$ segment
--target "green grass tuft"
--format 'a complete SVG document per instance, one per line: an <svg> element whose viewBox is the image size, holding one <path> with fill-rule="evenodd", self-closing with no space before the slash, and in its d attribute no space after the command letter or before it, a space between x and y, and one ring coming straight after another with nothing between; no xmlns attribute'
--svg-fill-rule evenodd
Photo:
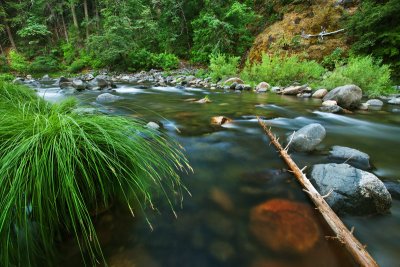
<svg viewBox="0 0 400 267"><path fill-rule="evenodd" d="M75 235L82 252L87 251L91 256L90 266L103 258L92 220L91 214L96 212L98 207L109 206L111 202L121 200L134 212L133 206L154 208L154 199L160 195L165 196L172 209L177 195L181 196L184 189L176 170L189 170L190 168L181 148L177 143L157 131L145 127L143 122L122 117L99 115L82 116L75 113L76 101L71 99L58 104L51 104L37 97L30 89L0 82L0 220L0 266L35 266L40 262L49 264L55 252L55 246L61 237L67 235Z"/></svg>

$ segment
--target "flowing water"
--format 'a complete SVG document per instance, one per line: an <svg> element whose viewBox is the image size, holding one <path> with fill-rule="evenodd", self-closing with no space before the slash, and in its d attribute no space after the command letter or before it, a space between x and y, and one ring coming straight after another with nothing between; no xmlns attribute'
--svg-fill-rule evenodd
<svg viewBox="0 0 400 267"><path fill-rule="evenodd" d="M312 122L320 123L327 129L327 137L315 153L291 153L299 167L328 162L327 151L334 145L348 146L370 154L374 173L384 181L397 181L400 177L399 151L400 145L400 114L392 111L392 107L386 105L382 111L360 112L344 116L316 111L320 105L320 100L307 99L271 94L240 93L194 89L179 89L171 87L153 87L145 88L129 85L119 85L116 94L125 98L111 104L99 105L94 102L100 92L88 91L76 95L83 105L94 105L103 111L162 123L164 131L178 140L185 149L195 173L181 175L192 196L186 194L182 208L176 208L179 217L175 218L169 207L160 200L158 204L159 212L148 211L147 215L153 227L152 232L144 217L133 218L117 207L99 217L96 223L106 258L111 266L164 267L186 266L195 267L219 266L240 267L289 266L356 266L338 242L323 237L332 235L316 212L313 218L320 226L322 234L315 247L306 253L300 254L273 251L261 244L250 230L249 220L251 208L270 199L287 199L312 205L298 183L286 170L285 165L259 127L255 116L263 117L282 141L288 134ZM367 244L369 251L381 266L400 266L400 201L394 199L390 214L366 217L341 216L348 228L355 227L355 234L363 244ZM69 248L62 258L63 266L81 266L78 250ZM234 119L234 123L222 127L210 125L210 117L221 115ZM51 87L39 90L39 94L52 101L57 101L62 97ZM202 98L207 94L213 103L201 104L184 101L190 98Z"/></svg>

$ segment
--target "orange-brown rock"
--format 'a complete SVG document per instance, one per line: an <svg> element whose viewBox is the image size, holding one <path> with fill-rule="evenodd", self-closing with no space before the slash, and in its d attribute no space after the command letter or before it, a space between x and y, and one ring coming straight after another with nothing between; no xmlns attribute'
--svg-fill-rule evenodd
<svg viewBox="0 0 400 267"><path fill-rule="evenodd" d="M312 209L308 206L304 204L282 199L274 199L263 203L253 208L250 215L250 231L258 241L270 249L277 252L282 252L303 253L308 251L314 247L320 237L320 232L319 227L314 218Z"/></svg>
<svg viewBox="0 0 400 267"><path fill-rule="evenodd" d="M222 125L226 123L231 123L233 120L229 118L222 116L215 116L217 117L212 117L211 120L211 124L220 125Z"/></svg>

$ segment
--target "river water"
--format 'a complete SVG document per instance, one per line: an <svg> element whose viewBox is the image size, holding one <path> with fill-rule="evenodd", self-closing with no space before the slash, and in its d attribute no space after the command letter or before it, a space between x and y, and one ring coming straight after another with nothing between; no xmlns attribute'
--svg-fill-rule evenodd
<svg viewBox="0 0 400 267"><path fill-rule="evenodd" d="M399 151L400 145L400 114L392 111L395 107L386 105L382 111L359 112L349 115L330 114L317 111L322 101L270 94L241 93L195 89L179 89L171 87L151 87L143 89L139 86L119 84L116 94L124 98L111 104L94 104L99 91L86 91L76 95L83 105L94 105L107 112L132 117L139 117L148 121L161 122L165 131L179 141L185 149L194 173L182 174L182 178L192 196L185 195L182 208L177 208L177 219L162 199L158 204L158 212L147 211L147 218L151 223L153 231L143 216L133 218L121 208L115 207L97 218L96 223L105 256L110 266L123 267L127 266L146 267L158 266L167 267L183 266L198 267L216 266L229 267L300 266L356 266L337 241L322 238L331 234L316 212L313 218L322 230L321 238L312 250L299 255L282 251L276 252L262 245L249 230L249 216L251 209L259 204L272 199L288 199L313 207L301 187L286 169L285 165L260 129L255 116L262 116L283 141L288 134L310 123L316 122L321 124L327 129L327 137L314 153L291 153L299 167L327 162L327 151L334 145L347 146L363 151L370 155L374 173L384 181L397 181L400 177ZM390 214L365 217L341 216L347 226L355 228L355 234L381 266L400 266L400 201L394 199ZM80 254L74 246L66 245L60 258L62 266L81 266ZM222 127L210 125L210 117L221 115L234 119L234 123ZM52 86L38 91L52 102L64 98ZM203 98L206 94L213 102L208 104L197 104L185 100L192 98Z"/></svg>

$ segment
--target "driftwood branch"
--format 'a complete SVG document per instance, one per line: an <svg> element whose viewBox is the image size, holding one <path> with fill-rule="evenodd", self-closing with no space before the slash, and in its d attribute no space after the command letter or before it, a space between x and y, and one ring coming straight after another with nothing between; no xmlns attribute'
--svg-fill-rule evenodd
<svg viewBox="0 0 400 267"><path fill-rule="evenodd" d="M276 137L272 132L260 118L258 118L259 123L262 127L266 134L270 139L272 144L276 147L286 163L302 186L304 191L308 194L310 198L321 213L325 220L336 235L334 238L338 240L344 246L354 259L360 266L377 267L378 265L376 262L366 250L364 246L353 236L353 228L350 232L340 219L314 187L303 172L291 158L285 149L281 146Z"/></svg>
<svg viewBox="0 0 400 267"><path fill-rule="evenodd" d="M331 32L327 32L325 28L322 27L321 30L321 32L317 34L307 34L302 31L301 37L307 39L311 38L312 37L317 37L322 40L323 40L325 36L333 35L338 33L346 31L344 30L346 29L341 29Z"/></svg>

